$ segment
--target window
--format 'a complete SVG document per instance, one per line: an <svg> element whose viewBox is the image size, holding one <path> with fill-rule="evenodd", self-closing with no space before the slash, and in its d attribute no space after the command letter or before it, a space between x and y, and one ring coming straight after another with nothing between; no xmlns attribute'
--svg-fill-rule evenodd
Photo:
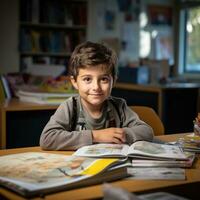
<svg viewBox="0 0 200 200"><path fill-rule="evenodd" d="M193 73L200 72L200 6L196 8L191 8L186 10L186 22L185 26L186 30L186 43L185 54L186 52L185 61L184 71L186 72Z"/></svg>
<svg viewBox="0 0 200 200"><path fill-rule="evenodd" d="M182 74L188 74L192 75L192 74L196 75L196 74L200 75L200 5L199 3L191 4L191 0L189 4L186 3L181 5L181 11L180 24L180 38L182 38L178 41L181 43L179 47L180 47L180 58L181 62L179 62L179 73Z"/></svg>

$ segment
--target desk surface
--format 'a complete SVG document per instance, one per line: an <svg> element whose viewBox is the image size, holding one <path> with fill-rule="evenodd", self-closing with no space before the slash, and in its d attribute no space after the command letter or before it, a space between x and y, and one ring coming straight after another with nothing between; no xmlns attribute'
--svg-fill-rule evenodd
<svg viewBox="0 0 200 200"><path fill-rule="evenodd" d="M29 110L27 111L32 110L53 110L57 109L58 105L39 104L35 103L22 102L18 99L16 98L12 98L14 99L7 100L0 104L1 108L2 109L6 111L24 111Z"/></svg>
<svg viewBox="0 0 200 200"><path fill-rule="evenodd" d="M191 169L186 169L187 180L183 181L169 180L165 181L157 180L121 180L113 182L112 181L112 185L116 186L121 187L131 192L137 192L162 191L171 188L176 190L180 190L181 194L186 193L187 195L188 191L186 190L193 188L192 194L195 190L194 186L200 185L200 160L199 158ZM53 200L57 199L62 200L71 199L75 200L76 199L81 199L102 198L103 195L102 190L102 185L93 185L93 186L65 191L45 196L45 200ZM43 151L38 147L31 147L27 148L12 149L4 150L0 150L0 155L5 155L15 153L33 151ZM0 194L8 197L11 199L19 200L23 200L24 198L19 196L12 192L4 189L0 187ZM176 139L182 135L180 134L175 134L173 135L158 136L159 138L167 141L172 141ZM72 153L67 151L53 151L53 153L59 153L68 155ZM43 198L34 198L34 200L38 200Z"/></svg>
<svg viewBox="0 0 200 200"><path fill-rule="evenodd" d="M175 83L159 84L139 84L127 83L117 82L115 85L116 88L128 89L148 91L155 92L159 92L160 90L171 89L181 89L196 88L200 88L200 83Z"/></svg>

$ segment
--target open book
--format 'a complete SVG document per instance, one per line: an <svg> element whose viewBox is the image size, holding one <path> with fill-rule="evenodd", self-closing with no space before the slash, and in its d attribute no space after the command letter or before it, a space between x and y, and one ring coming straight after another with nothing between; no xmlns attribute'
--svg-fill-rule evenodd
<svg viewBox="0 0 200 200"><path fill-rule="evenodd" d="M159 144L151 142L143 141L137 141L130 146L125 144L97 144L93 145L85 146L77 150L77 151L73 154L77 156L96 157L137 157L141 158L158 159L166 159L183 160L187 160L187 157L179 146L163 144Z"/></svg>
<svg viewBox="0 0 200 200"><path fill-rule="evenodd" d="M1 156L0 159L0 185L12 190L24 196L29 197L35 196L44 195L48 193L55 192L63 190L68 190L74 188L85 186L92 184L96 184L101 183L105 181L110 181L114 180L128 176L126 168L113 168L117 163L121 163L119 159L100 159L81 157L69 156L57 154L36 152L29 152L27 153L23 153Z"/></svg>

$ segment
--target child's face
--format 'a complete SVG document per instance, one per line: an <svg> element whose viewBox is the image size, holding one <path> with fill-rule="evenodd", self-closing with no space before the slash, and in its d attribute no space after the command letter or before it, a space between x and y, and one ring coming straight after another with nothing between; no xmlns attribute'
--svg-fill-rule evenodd
<svg viewBox="0 0 200 200"><path fill-rule="evenodd" d="M90 67L92 68L80 69L76 80L72 79L71 80L73 85L79 92L83 104L88 107L93 106L101 106L105 100L109 97L112 89L113 83L113 78L111 74L107 74L102 68L103 67L96 67L94 68Z"/></svg>

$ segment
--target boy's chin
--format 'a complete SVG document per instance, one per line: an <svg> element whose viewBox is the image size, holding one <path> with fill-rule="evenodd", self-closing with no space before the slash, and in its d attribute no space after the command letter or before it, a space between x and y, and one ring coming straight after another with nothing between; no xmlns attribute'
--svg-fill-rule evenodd
<svg viewBox="0 0 200 200"><path fill-rule="evenodd" d="M97 100L92 100L91 99L90 104L94 106L98 106L102 104L103 104L104 100L99 100L95 99Z"/></svg>

